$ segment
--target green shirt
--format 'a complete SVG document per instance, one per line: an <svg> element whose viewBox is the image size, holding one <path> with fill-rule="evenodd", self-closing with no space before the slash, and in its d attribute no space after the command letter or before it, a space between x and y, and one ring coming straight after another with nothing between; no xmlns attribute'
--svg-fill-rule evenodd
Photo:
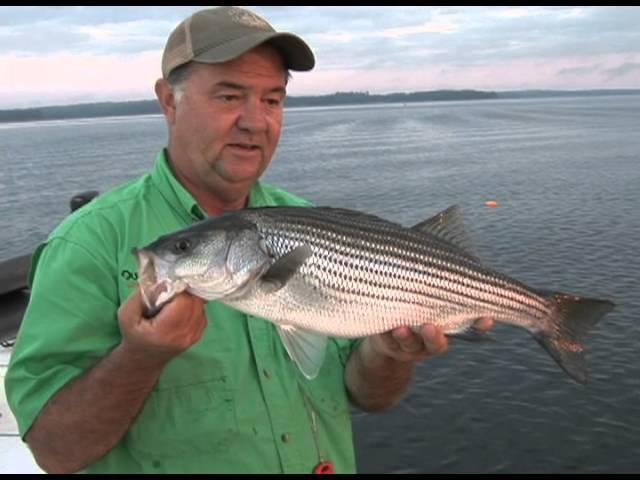
<svg viewBox="0 0 640 480"><path fill-rule="evenodd" d="M354 473L355 465L349 405L342 374L353 342L333 339L328 344L327 357L318 377L310 382L302 376L288 356L272 323L248 316L219 303L206 303L209 325L202 339L167 365L128 433L106 456L86 469L86 473L166 473L242 472L255 473L310 473L321 457L332 460L338 473ZM34 253L31 277L31 298L13 350L5 381L7 398L23 437L46 402L55 392L111 351L121 340L116 311L136 287L137 265L131 249L151 242L159 236L205 218L194 199L173 176L163 150L158 156L154 168L147 174L102 195L67 217ZM260 181L250 192L249 206L285 205L310 205L304 200ZM309 411L315 411L317 429L312 429Z"/></svg>

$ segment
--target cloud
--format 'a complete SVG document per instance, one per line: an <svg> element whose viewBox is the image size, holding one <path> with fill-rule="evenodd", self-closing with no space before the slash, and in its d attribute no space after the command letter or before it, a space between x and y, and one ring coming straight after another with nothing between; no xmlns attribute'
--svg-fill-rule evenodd
<svg viewBox="0 0 640 480"><path fill-rule="evenodd" d="M0 18L4 19L0 25L0 53L25 54L34 54L72 52L80 54L87 53L97 53L142 52L152 49L161 49L170 30L187 14L198 7L167 7L163 8L117 7L13 7L6 11L4 7L0 7Z"/></svg>
<svg viewBox="0 0 640 480"><path fill-rule="evenodd" d="M126 6L15 6L2 6L0 14L0 25L28 25L44 21L53 21L63 24L88 25L109 22L117 23L138 20L152 20L165 21L174 19L177 21L201 7L197 6L172 6L148 7Z"/></svg>
<svg viewBox="0 0 640 480"><path fill-rule="evenodd" d="M88 44L85 48L89 51L114 52L142 52L153 49L163 49L167 34L175 25L171 22L152 20L134 20L120 23L106 23L77 27L76 32L86 37Z"/></svg>
<svg viewBox="0 0 640 480"><path fill-rule="evenodd" d="M605 69L604 74L610 79L614 79L619 77L623 77L631 74L635 72L640 72L640 62L626 62L614 68Z"/></svg>
<svg viewBox="0 0 640 480"><path fill-rule="evenodd" d="M446 22L426 22L422 24L395 28L385 29L382 33L383 36L388 37L400 37L408 35L412 35L422 33L452 33L457 31L457 27L454 23Z"/></svg>
<svg viewBox="0 0 640 480"><path fill-rule="evenodd" d="M368 90L372 92L406 91L415 89L456 88L510 89L515 88L637 88L640 84L640 9L636 7L576 6L556 7L380 6L347 7L341 6L249 6L265 17L277 28L297 33L309 42L317 57L317 65L313 72L295 73L291 94L333 93L337 90ZM159 70L160 57L168 33L181 19L201 7L194 6L118 7L0 7L0 91L5 91L3 98L16 102L40 101L53 96L62 100L76 92L80 95L106 99L138 95L146 99ZM65 76L65 68L74 73ZM0 100L0 109L7 105Z"/></svg>
<svg viewBox="0 0 640 480"><path fill-rule="evenodd" d="M601 65L597 64L592 64L594 65L590 65L568 68L564 68L560 69L557 73L558 76L566 75L569 76L586 75L598 72L601 68Z"/></svg>
<svg viewBox="0 0 640 480"><path fill-rule="evenodd" d="M499 18L508 18L510 19L515 18L517 19L525 17L529 17L537 15L542 13L541 7L522 7L508 7L503 9L499 9L492 14Z"/></svg>
<svg viewBox="0 0 640 480"><path fill-rule="evenodd" d="M558 70L557 75L560 77L576 77L600 78L607 81L623 79L636 73L640 73L640 61L626 61L622 60L620 56L616 56L603 60L607 63L600 63L581 65L573 67L562 68ZM640 59L640 55L635 58Z"/></svg>
<svg viewBox="0 0 640 480"><path fill-rule="evenodd" d="M101 55L61 53L43 56L28 56L0 55L0 66L9 64L13 67L0 76L0 105L5 104L9 108L19 108L35 105L61 104L92 101L149 99L154 97L154 82L160 75L160 57L156 51L133 55ZM21 102L21 97L27 100Z"/></svg>

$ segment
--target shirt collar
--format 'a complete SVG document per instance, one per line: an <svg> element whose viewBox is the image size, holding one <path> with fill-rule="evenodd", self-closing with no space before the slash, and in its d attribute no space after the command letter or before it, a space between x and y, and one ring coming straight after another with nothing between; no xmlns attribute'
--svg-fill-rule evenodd
<svg viewBox="0 0 640 480"><path fill-rule="evenodd" d="M151 172L151 178L154 183L167 202L183 216L187 220L200 220L205 218L205 214L194 198L177 179L174 174L169 163L166 149L162 149L157 155L154 167Z"/></svg>

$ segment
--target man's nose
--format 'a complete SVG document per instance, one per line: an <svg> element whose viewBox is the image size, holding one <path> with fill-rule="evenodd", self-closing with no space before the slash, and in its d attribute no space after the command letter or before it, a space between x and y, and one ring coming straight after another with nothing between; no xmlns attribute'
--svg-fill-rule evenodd
<svg viewBox="0 0 640 480"><path fill-rule="evenodd" d="M267 131L267 118L262 103L259 101L249 100L244 103L238 118L237 125L240 129L254 133Z"/></svg>

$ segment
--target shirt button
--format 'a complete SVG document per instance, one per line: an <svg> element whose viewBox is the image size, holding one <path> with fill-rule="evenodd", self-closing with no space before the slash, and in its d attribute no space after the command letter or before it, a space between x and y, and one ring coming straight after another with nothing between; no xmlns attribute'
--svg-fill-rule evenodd
<svg viewBox="0 0 640 480"><path fill-rule="evenodd" d="M281 439L283 443L288 443L290 440L290 434L288 433L284 433L281 435Z"/></svg>
<svg viewBox="0 0 640 480"><path fill-rule="evenodd" d="M271 378L271 374L270 370L266 369L263 369L263 373L266 378L269 379Z"/></svg>

